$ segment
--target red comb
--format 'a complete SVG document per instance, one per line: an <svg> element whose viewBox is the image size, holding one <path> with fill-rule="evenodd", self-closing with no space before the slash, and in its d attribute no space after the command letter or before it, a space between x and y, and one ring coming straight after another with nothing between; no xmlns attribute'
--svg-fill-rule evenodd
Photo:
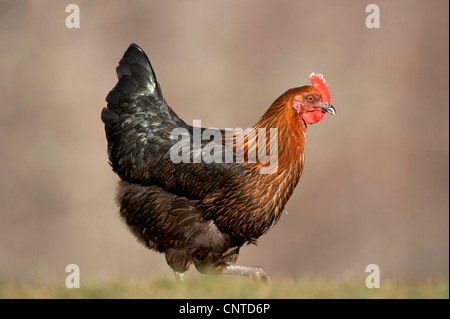
<svg viewBox="0 0 450 319"><path fill-rule="evenodd" d="M322 74L319 74L311 73L311 75L309 76L312 83L313 87L320 91L321 94L324 102L326 102L331 103L330 94L328 86Z"/></svg>

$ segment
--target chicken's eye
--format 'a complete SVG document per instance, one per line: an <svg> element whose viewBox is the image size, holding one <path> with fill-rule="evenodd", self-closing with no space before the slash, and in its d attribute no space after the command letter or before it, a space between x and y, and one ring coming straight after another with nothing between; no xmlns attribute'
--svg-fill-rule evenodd
<svg viewBox="0 0 450 319"><path fill-rule="evenodd" d="M311 102L314 101L314 96L312 95L308 95L307 97L307 101Z"/></svg>

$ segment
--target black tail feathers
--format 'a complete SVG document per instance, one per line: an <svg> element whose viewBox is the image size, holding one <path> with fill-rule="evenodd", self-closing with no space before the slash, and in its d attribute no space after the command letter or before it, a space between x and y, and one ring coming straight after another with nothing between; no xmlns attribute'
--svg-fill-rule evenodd
<svg viewBox="0 0 450 319"><path fill-rule="evenodd" d="M127 100L134 99L143 95L149 96L155 103L160 102L165 103L160 87L157 81L156 76L148 58L144 51L134 43L130 45L120 61L116 70L117 76L119 80L115 87L110 91L106 98L108 105L108 109L104 108L102 112L102 121L107 125L115 121L118 117L117 110L120 114L119 104Z"/></svg>

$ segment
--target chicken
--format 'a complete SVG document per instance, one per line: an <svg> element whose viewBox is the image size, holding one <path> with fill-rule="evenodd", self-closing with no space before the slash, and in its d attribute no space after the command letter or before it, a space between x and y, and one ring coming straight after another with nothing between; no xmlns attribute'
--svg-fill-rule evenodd
<svg viewBox="0 0 450 319"><path fill-rule="evenodd" d="M166 260L178 279L182 279L184 272L193 264L200 273L237 274L264 280L270 279L270 275L261 267L255 266L248 267L235 265L240 249L244 244L253 243L277 223L301 176L304 164L304 151L307 126L323 119L326 113L335 115L335 109L331 104L329 90L322 75L311 74L310 79L313 85L290 89L276 99L246 137L241 138L239 134L228 135L224 130L217 131L222 139L203 139L196 146L196 133L209 133L206 129L188 125L176 115L166 102L151 65L144 51L135 44L131 44L120 61L116 70L119 81L106 98L108 108L103 108L101 118L105 125L109 160L113 170L120 178L117 196L121 217L138 240L148 248L165 254ZM269 159L277 164L271 172L262 172L268 165L269 161L250 161L252 152L262 149L265 143L266 150L270 145ZM199 160L199 154L203 154L211 144L220 151L231 151L232 161L223 161L223 154L215 157L213 161ZM181 136L188 153L184 155L184 161L176 160ZM176 131L183 133L174 137Z"/></svg>

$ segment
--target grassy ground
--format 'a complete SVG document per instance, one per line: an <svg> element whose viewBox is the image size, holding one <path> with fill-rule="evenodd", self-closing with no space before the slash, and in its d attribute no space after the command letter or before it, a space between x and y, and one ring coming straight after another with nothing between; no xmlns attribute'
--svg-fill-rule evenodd
<svg viewBox="0 0 450 319"><path fill-rule="evenodd" d="M187 278L182 283L176 282L172 276L166 275L152 276L144 280L130 279L118 279L106 282L81 282L80 289L67 289L64 282L60 284L40 283L28 283L6 282L0 283L0 298L449 298L449 287L448 282L426 283L411 285L398 282L382 282L379 289L370 289L366 288L364 279L347 281L330 281L314 279L307 279L296 281L290 279L274 278L270 284L255 282L246 278L239 278L228 276L217 277L213 276L207 276Z"/></svg>

